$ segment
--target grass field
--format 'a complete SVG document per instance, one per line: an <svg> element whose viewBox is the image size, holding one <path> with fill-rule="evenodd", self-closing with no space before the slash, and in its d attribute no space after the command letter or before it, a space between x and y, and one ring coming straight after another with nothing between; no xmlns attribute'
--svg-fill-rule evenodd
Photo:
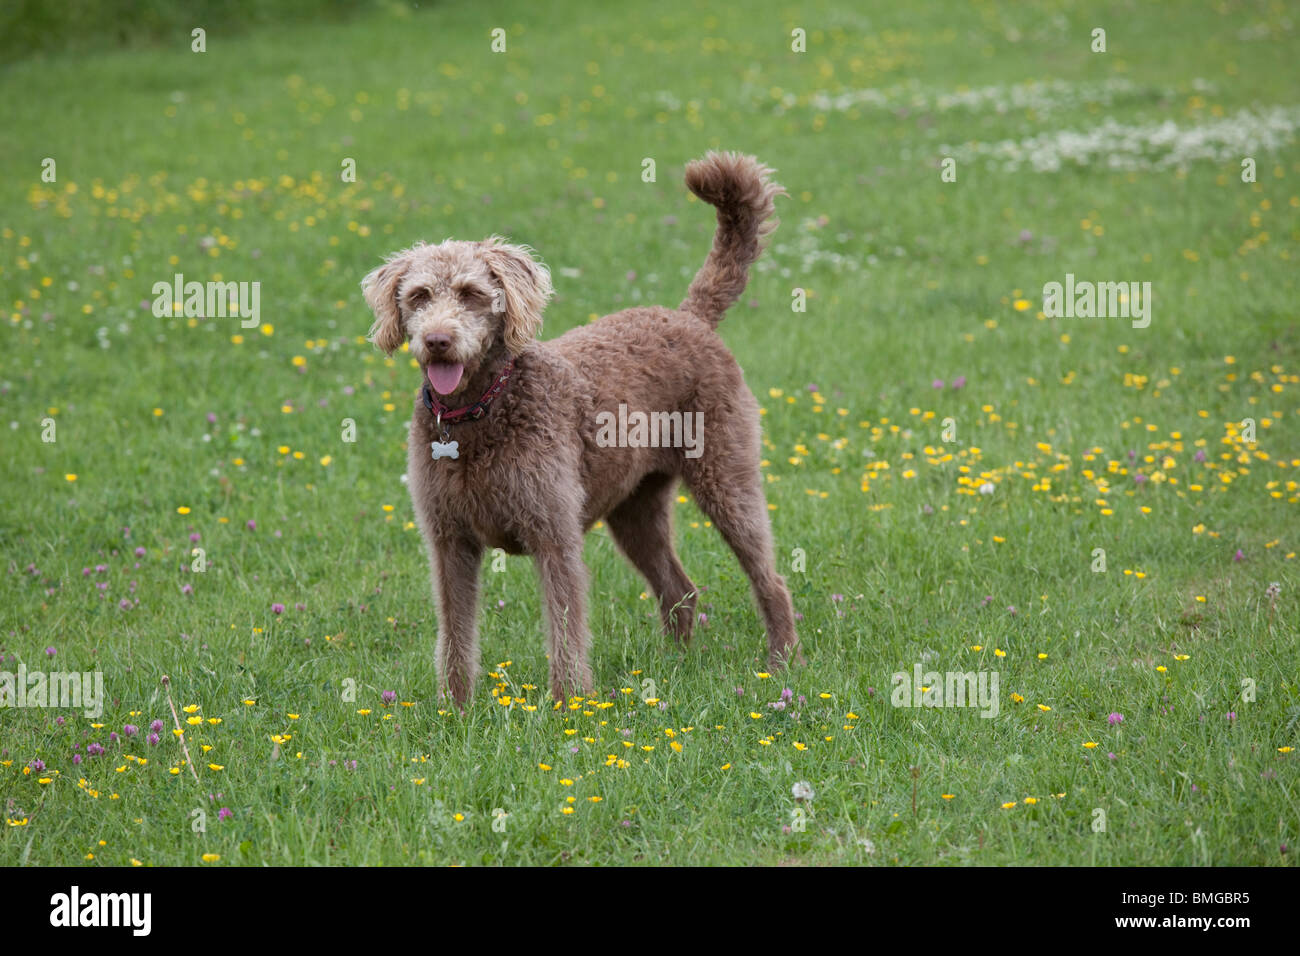
<svg viewBox="0 0 1300 956"><path fill-rule="evenodd" d="M97 719L70 708L0 708L0 865L378 864L1293 864L1299 837L1300 339L1296 269L1300 254L1300 37L1283 4L953 3L845 8L760 2L707 18L681 0L632 9L567 2L392 7L345 22L207 28L206 53L191 53L188 29L161 45L10 62L0 73L0 191L2 670L102 672L106 700ZM714 147L750 151L779 170L782 222L743 299L720 328L764 409L767 490L781 568L793 589L808 666L765 675L763 631L736 559L684 494L677 515L679 546L707 616L685 652L666 642L644 585L600 526L589 535L595 696L551 707L536 579L526 557L485 571L481 631L486 675L464 716L437 701L428 566L403 481L405 429L420 376L404 353L387 360L369 344L360 277L411 241L503 234L537 248L556 278L543 339L633 303L678 303L709 247L713 216L681 186L682 164ZM154 317L152 286L185 279L260 282L260 329L231 318ZM1043 286L1077 279L1151 283L1151 322L1046 316ZM997 672L1000 709L895 707L893 674Z"/></svg>

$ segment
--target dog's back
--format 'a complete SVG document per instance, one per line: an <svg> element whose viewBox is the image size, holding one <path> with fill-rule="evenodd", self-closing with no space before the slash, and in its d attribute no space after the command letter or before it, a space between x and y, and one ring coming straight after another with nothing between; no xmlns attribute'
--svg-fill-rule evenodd
<svg viewBox="0 0 1300 956"><path fill-rule="evenodd" d="M686 183L693 193L717 209L717 225L712 248L678 309L657 306L633 308L609 315L539 346L572 367L590 400L590 413L584 417L583 438L589 447L588 518L593 521L624 498L642 475L653 472L680 475L690 459L704 456L703 429L708 428L714 402L747 406L739 421L751 420L757 432L757 410L735 359L715 330L727 309L736 302L747 284L749 267L761 253L763 241L776 226L773 198L784 190L769 179L771 171L752 157L733 153L712 153L686 166Z"/></svg>

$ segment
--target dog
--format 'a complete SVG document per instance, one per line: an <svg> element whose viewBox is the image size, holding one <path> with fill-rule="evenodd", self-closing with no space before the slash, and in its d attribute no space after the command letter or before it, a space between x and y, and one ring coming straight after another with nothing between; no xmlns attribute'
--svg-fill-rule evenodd
<svg viewBox="0 0 1300 956"><path fill-rule="evenodd" d="M368 338L389 356L406 345L424 372L409 431L407 479L417 521L428 548L439 621L436 660L440 689L463 709L478 673L477 610L480 567L485 548L533 556L544 593L551 697L592 693L583 538L603 518L616 545L651 586L668 636L689 642L699 594L674 551L672 512L676 486L682 481L736 555L753 589L767 631L768 665L773 671L801 658L790 592L776 568L760 463L759 409L737 363L715 329L747 285L749 269L774 227L774 198L786 192L770 178L772 171L750 156L712 152L686 166L686 186L716 210L717 226L711 250L679 308L639 307L612 314L544 343L536 340L552 287L549 271L527 248L500 239L417 244L390 257L362 280L363 295L375 318ZM661 425L690 418L706 429L693 449L656 441L610 442L612 415L629 419L628 408Z"/></svg>

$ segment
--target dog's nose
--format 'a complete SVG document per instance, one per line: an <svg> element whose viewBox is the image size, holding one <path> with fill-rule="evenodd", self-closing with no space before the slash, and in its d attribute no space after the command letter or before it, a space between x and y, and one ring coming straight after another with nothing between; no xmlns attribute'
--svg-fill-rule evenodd
<svg viewBox="0 0 1300 956"><path fill-rule="evenodd" d="M429 333L424 336L424 341L426 346L431 352L440 353L445 353L451 346L451 340L448 335L440 333Z"/></svg>

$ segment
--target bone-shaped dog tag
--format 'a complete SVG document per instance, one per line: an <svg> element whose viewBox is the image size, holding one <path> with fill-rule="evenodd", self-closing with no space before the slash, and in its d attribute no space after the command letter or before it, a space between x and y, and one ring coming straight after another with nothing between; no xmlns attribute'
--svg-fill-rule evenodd
<svg viewBox="0 0 1300 956"><path fill-rule="evenodd" d="M431 452L433 461L444 457L454 459L459 457L457 441L443 442L435 441L431 443Z"/></svg>

